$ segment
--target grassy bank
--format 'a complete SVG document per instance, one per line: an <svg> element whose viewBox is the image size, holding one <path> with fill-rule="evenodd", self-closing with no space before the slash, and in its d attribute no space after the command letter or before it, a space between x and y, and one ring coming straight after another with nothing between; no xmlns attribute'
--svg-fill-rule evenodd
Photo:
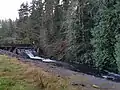
<svg viewBox="0 0 120 90"><path fill-rule="evenodd" d="M65 78L61 78L48 73L48 72L43 71L41 68L36 67L33 65L29 63L25 64L26 63L21 62L15 58L11 58L7 56L4 56L0 55L0 90L76 90L75 88L71 87L68 83L67 79Z"/></svg>

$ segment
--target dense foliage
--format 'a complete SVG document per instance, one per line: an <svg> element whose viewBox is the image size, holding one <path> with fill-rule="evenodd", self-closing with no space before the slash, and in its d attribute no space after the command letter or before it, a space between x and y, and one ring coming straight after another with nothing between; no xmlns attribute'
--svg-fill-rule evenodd
<svg viewBox="0 0 120 90"><path fill-rule="evenodd" d="M119 70L120 72L120 30L119 32L120 26L120 1L118 0L64 0L34 0L30 3L32 4L25 3L21 4L19 11L19 17L20 18L15 21L7 20L9 21L0 21L2 27L0 30L0 39L4 41L8 38L12 40L16 43L29 43L33 44L43 50L45 56L46 56L59 60L63 60L69 62L80 64L84 64L89 66L98 68L100 70L106 70L118 73Z"/></svg>

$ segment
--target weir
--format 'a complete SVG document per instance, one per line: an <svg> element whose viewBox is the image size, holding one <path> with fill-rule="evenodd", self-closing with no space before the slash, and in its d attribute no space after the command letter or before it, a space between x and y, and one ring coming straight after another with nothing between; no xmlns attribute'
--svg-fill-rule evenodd
<svg viewBox="0 0 120 90"><path fill-rule="evenodd" d="M39 55L36 49L33 45L29 44L1 44L0 47L0 49L9 51L19 55L23 57L23 58L35 60L39 60L45 62L57 62L54 60L46 59L39 56Z"/></svg>

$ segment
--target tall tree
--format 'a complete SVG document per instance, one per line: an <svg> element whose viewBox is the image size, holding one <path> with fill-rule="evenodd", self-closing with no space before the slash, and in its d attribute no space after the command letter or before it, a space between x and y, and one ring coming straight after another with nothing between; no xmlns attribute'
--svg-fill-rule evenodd
<svg viewBox="0 0 120 90"><path fill-rule="evenodd" d="M81 63L91 65L93 65L92 56L91 57L92 49L92 45L90 43L91 34L90 31L90 27L91 29L93 25L92 18L90 15L90 13L88 12L90 9L91 8L90 5L89 5L87 0L81 1L76 0L76 3L75 1L73 2L72 0L71 5L68 12L71 12L67 14L69 15L68 18L69 22L68 23L68 27L69 25L68 30L67 36L69 43L68 54L69 60L71 59L72 62Z"/></svg>
<svg viewBox="0 0 120 90"><path fill-rule="evenodd" d="M107 0L106 2L102 2L102 7L99 8L98 13L100 13L96 15L99 15L95 17L100 17L95 20L98 20L94 22L96 22L94 29L93 28L92 33L94 37L92 40L93 44L95 48L94 56L96 61L96 66L101 70L106 70L114 72L118 73L116 72L118 72L117 65L115 57L115 46L116 40L115 36L116 36L117 25L118 19L117 21L118 14L116 14L116 11L114 6L116 2L113 1L115 0ZM101 4L100 2L99 4Z"/></svg>
<svg viewBox="0 0 120 90"><path fill-rule="evenodd" d="M20 42L18 43L30 43L29 32L30 28L29 30L29 8L28 3L24 4L26 3L22 3L19 10L19 20L15 23L17 23L17 33L19 37L18 41Z"/></svg>

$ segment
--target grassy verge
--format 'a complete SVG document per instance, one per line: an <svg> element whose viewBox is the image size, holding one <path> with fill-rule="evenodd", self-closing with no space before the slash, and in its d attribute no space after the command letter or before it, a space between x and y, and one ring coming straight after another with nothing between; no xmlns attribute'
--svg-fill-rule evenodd
<svg viewBox="0 0 120 90"><path fill-rule="evenodd" d="M25 64L21 62L15 58L12 58L5 56L0 55L0 90L77 90L70 85L69 84L66 78L61 78L48 73L44 71L40 68L33 66L35 65L29 64Z"/></svg>

